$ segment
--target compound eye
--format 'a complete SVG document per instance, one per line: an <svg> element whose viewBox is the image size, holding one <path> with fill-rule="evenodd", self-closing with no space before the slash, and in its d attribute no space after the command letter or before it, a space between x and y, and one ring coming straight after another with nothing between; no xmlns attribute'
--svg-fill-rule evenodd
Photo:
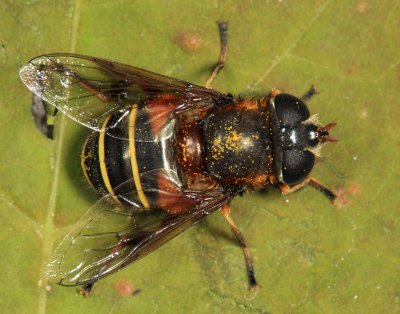
<svg viewBox="0 0 400 314"><path fill-rule="evenodd" d="M292 186L301 182L306 179L309 174L314 166L315 158L314 154L309 151L292 150L288 150L283 152L282 165L282 175L283 183Z"/></svg>
<svg viewBox="0 0 400 314"><path fill-rule="evenodd" d="M293 127L306 120L310 117L309 111L304 102L298 98L288 94L281 93L275 96L273 100L279 123L284 126Z"/></svg>

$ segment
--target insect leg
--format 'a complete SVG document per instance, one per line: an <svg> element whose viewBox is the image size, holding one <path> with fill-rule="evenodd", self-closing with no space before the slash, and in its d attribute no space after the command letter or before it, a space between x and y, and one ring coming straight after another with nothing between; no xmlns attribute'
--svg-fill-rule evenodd
<svg viewBox="0 0 400 314"><path fill-rule="evenodd" d="M254 268L247 241L239 229L234 222L230 214L230 208L228 205L224 205L220 210L221 213L228 223L230 227L236 238L242 247L246 265L249 284L251 290L256 290L259 286L257 283L254 272Z"/></svg>
<svg viewBox="0 0 400 314"><path fill-rule="evenodd" d="M84 296L85 297L90 297L91 295L92 290L94 285L94 283L89 283L85 285L79 290L80 294Z"/></svg>
<svg viewBox="0 0 400 314"><path fill-rule="evenodd" d="M218 62L215 66L210 76L206 82L205 87L209 89L212 89L211 85L214 80L219 72L224 66L226 58L227 52L227 33L228 23L225 21L219 21L218 24L220 36L220 45L221 43L219 60Z"/></svg>
<svg viewBox="0 0 400 314"><path fill-rule="evenodd" d="M49 139L53 139L54 137L54 126L48 123L48 107L46 102L38 96L34 94L32 94L32 99L31 112L34 119L35 124L42 134L46 135Z"/></svg>
<svg viewBox="0 0 400 314"><path fill-rule="evenodd" d="M319 92L315 85L312 85L310 88L301 98L302 101L305 102L309 101L314 95L319 94Z"/></svg>
<svg viewBox="0 0 400 314"><path fill-rule="evenodd" d="M333 203L334 203L337 197L337 195L327 187L321 183L316 179L312 177L309 177L302 182L291 187L281 183L280 182L279 187L281 191L285 195L296 191L307 185L309 185L316 189L322 193Z"/></svg>

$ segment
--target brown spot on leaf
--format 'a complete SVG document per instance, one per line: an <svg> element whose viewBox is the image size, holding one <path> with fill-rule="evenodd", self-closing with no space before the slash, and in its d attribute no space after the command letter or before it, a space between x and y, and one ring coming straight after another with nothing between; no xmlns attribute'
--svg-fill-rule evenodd
<svg viewBox="0 0 400 314"><path fill-rule="evenodd" d="M351 203L350 198L351 196L355 196L361 192L361 188L359 184L355 182L353 182L346 188L340 187L336 192L337 197L335 201L334 200L334 205L339 208L342 208L347 206Z"/></svg>
<svg viewBox="0 0 400 314"><path fill-rule="evenodd" d="M189 53L196 51L201 47L201 38L198 34L181 32L181 33L176 34L173 40L181 49Z"/></svg>
<svg viewBox="0 0 400 314"><path fill-rule="evenodd" d="M355 68L352 66L348 67L346 70L346 74L349 75L353 75L355 72Z"/></svg>
<svg viewBox="0 0 400 314"><path fill-rule="evenodd" d="M342 187L337 190L336 189L336 194L337 198L335 199L334 204L337 208L342 208L347 206L351 203L350 202L348 195L348 192Z"/></svg>
<svg viewBox="0 0 400 314"><path fill-rule="evenodd" d="M353 195L358 194L361 192L361 188L359 184L355 182L354 182L350 184L347 190L348 190L349 193Z"/></svg>
<svg viewBox="0 0 400 314"><path fill-rule="evenodd" d="M131 296L135 295L140 292L140 289L136 289L133 284L126 280L118 280L115 285L115 289L119 295L124 296Z"/></svg>
<svg viewBox="0 0 400 314"><path fill-rule="evenodd" d="M356 12L361 13L359 14L364 14L369 11L369 6L367 1L362 0L358 2L356 6Z"/></svg>

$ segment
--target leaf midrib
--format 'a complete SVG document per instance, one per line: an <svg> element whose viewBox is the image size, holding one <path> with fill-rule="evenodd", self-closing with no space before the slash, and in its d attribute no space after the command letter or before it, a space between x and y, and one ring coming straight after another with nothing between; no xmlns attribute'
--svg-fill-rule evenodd
<svg viewBox="0 0 400 314"><path fill-rule="evenodd" d="M58 125L58 136L54 144L55 149L52 158L55 162L54 163L53 175L51 181L51 188L47 211L43 235L42 258L42 263L40 271L40 278L39 282L42 284L41 289L39 294L38 313L46 313L47 305L47 292L46 288L47 282L47 272L46 272L48 260L52 252L53 240L53 235L55 228L54 220L58 190L60 169L64 139L66 120L65 116L61 114L60 122ZM75 4L73 9L73 13L71 22L71 36L70 51L71 53L75 52L76 48L78 29L80 19L81 7L81 0L75 0Z"/></svg>

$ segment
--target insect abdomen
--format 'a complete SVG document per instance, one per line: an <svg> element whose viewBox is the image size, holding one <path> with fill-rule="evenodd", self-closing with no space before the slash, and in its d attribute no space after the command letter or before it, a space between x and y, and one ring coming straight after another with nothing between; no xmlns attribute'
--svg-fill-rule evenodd
<svg viewBox="0 0 400 314"><path fill-rule="evenodd" d="M113 130L112 136L104 132L92 132L88 137L84 145L82 152L82 166L85 177L94 188L102 194L111 194L117 198L115 194L120 194L129 193L132 189L132 171L129 150L129 141L122 138L127 137L128 123L127 118L125 117L119 122L120 128ZM110 125L116 122L120 118L117 116L111 116L105 120L102 127L106 129Z"/></svg>
<svg viewBox="0 0 400 314"><path fill-rule="evenodd" d="M122 116L113 116L104 122L102 129L110 129L105 132L96 132L90 135L84 146L82 156L82 165L85 176L93 187L102 194L111 194L115 200L123 205L133 206L139 209L157 208L173 212L186 210L197 205L192 199L183 194L184 178L175 158L176 136L176 121L171 114L173 107L165 109L164 98L163 102L155 100L139 110L134 106L128 114ZM118 127L110 128L118 120ZM160 102L162 106L158 106Z"/></svg>

